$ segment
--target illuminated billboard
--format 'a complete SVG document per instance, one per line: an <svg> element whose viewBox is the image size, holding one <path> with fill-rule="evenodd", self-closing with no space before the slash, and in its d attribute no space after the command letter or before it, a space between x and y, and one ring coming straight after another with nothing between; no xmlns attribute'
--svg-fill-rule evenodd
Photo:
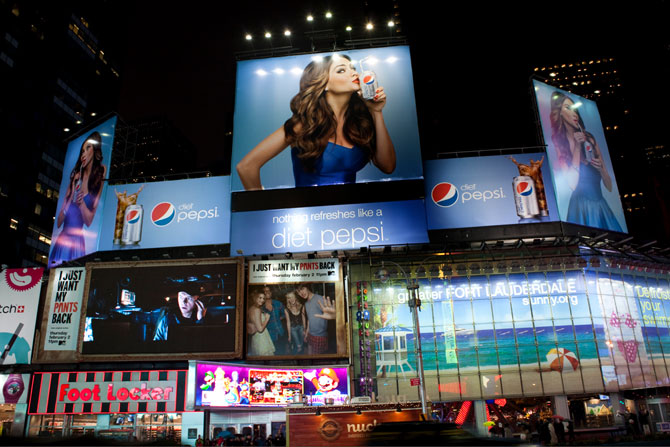
<svg viewBox="0 0 670 447"><path fill-rule="evenodd" d="M325 259L250 261L247 301L247 323L246 327L247 345L247 357L260 358L294 358L298 357L315 358L342 357L347 355L347 342L344 293L342 282L341 266L338 259Z"/></svg>
<svg viewBox="0 0 670 447"><path fill-rule="evenodd" d="M35 327L38 310L43 268L0 269L0 345L3 349L0 353L0 365L23 364L31 363Z"/></svg>
<svg viewBox="0 0 670 447"><path fill-rule="evenodd" d="M334 53L310 54L238 62L232 157L232 190L236 191L369 182L393 179L417 179L422 177L421 155L409 47L395 46ZM369 92L372 100L363 99Z"/></svg>
<svg viewBox="0 0 670 447"><path fill-rule="evenodd" d="M619 232L628 232L605 136L596 102L534 80L533 84L535 92L537 107L547 151L548 159L552 173L559 215L562 221L592 227Z"/></svg>
<svg viewBox="0 0 670 447"><path fill-rule="evenodd" d="M104 199L110 163L117 118L113 117L96 127L91 129L69 143L64 163L63 172L52 236L49 258L49 268L68 261L76 259L97 251L99 231L102 219L102 203Z"/></svg>
<svg viewBox="0 0 670 447"><path fill-rule="evenodd" d="M238 334L241 324L241 289L243 282L239 276L243 270L239 260L211 260L203 260L88 264L86 307L81 340L81 354L83 359L140 356L144 358L150 355L173 358L183 358L194 355L202 357L235 358L241 355L241 340Z"/></svg>
<svg viewBox="0 0 670 447"><path fill-rule="evenodd" d="M195 404L196 408L239 407L279 407L286 406L294 402L303 402L303 398L312 406L324 405L327 400L329 404L342 405L349 400L347 367L327 367L321 366L313 368L263 367L248 365L196 363Z"/></svg>
<svg viewBox="0 0 670 447"><path fill-rule="evenodd" d="M558 214L549 170L544 152L519 154L433 160L424 162L426 197L426 213L429 230L545 222L558 220Z"/></svg>
<svg viewBox="0 0 670 447"><path fill-rule="evenodd" d="M406 200L404 201L338 205L240 212L232 213L231 253L258 254L344 250L377 245L410 244L428 242L424 205L422 200Z"/></svg>
<svg viewBox="0 0 670 447"><path fill-rule="evenodd" d="M137 249L218 244L225 244L230 242L230 176L220 176L181 180L135 184L111 185L107 191L99 243L99 250Z"/></svg>
<svg viewBox="0 0 670 447"><path fill-rule="evenodd" d="M39 334L40 338L36 341L34 361L46 363L52 361L72 362L77 360L78 339L84 294L86 283L86 271L85 267L52 268L49 277L49 283L47 289L47 296L41 322Z"/></svg>

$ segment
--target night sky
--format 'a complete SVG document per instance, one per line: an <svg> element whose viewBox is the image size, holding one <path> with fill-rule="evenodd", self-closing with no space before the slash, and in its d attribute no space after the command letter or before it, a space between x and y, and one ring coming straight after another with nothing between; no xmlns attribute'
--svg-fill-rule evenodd
<svg viewBox="0 0 670 447"><path fill-rule="evenodd" d="M424 157L437 152L537 145L529 79L533 67L544 64L567 63L586 58L614 57L619 64L624 84L623 93L631 109L631 121L643 144L664 143L661 126L667 117L670 42L667 31L668 6L664 0L637 1L620 10L615 2L588 2L446 2L438 7L422 2L401 0L399 4L403 35L409 40L413 59L414 78ZM296 45L302 33L310 29L303 19L310 10L318 18L328 7L327 2L242 2L237 4L193 0L173 5L165 2L143 1L129 6L126 30L127 51L122 56L122 89L119 113L124 120L131 120L159 114L166 114L198 148L200 167L220 165L230 148L222 134L232 131L235 81L235 53L251 48L243 37L246 31L258 36L254 42L255 50L268 47L259 33L268 27L273 33L273 46L285 45L281 33L286 26L293 30ZM377 23L376 36L389 35L384 25L393 12L389 1L337 1L332 10L337 17L352 17L353 26L361 26L366 16ZM343 42L348 36L342 30L338 41Z"/></svg>

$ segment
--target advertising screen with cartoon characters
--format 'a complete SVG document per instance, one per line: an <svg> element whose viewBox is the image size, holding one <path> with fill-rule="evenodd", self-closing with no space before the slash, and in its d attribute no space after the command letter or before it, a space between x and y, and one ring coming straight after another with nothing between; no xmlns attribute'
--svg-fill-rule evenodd
<svg viewBox="0 0 670 447"><path fill-rule="evenodd" d="M262 368L248 365L198 363L196 369L195 407L273 406L285 406L295 402L301 402L305 400L312 405L323 405L327 402L335 405L344 404L348 397L348 373L346 367L323 367L299 369L293 368Z"/></svg>

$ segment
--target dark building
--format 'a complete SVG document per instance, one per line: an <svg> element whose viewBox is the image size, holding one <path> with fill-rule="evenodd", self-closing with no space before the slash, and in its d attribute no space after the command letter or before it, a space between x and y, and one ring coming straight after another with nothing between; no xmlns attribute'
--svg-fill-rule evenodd
<svg viewBox="0 0 670 447"><path fill-rule="evenodd" d="M108 52L104 37L108 24L120 28L121 24L110 19L110 6L52 2L2 1L0 5L0 29L4 30L0 42L0 120L5 150L0 170L0 238L3 242L1 263L13 266L46 265L67 140L117 107L121 71Z"/></svg>
<svg viewBox="0 0 670 447"><path fill-rule="evenodd" d="M197 151L195 147L166 116L157 116L130 122L124 133L116 135L123 138L117 140L115 144L110 175L111 180L122 179L133 181L150 181L169 180L172 175L195 171Z"/></svg>

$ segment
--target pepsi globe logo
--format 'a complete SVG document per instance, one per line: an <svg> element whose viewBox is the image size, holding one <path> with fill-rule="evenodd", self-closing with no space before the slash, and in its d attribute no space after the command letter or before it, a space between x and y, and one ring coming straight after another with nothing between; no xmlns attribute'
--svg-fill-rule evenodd
<svg viewBox="0 0 670 447"><path fill-rule="evenodd" d="M534 190L529 182L519 182L516 187L517 191L517 193L523 196L530 196Z"/></svg>
<svg viewBox="0 0 670 447"><path fill-rule="evenodd" d="M161 202L154 206L151 212L151 219L153 224L159 227L164 227L171 223L175 219L176 211L174 205L168 202Z"/></svg>
<svg viewBox="0 0 670 447"><path fill-rule="evenodd" d="M458 190L456 186L450 183L446 182L442 182L437 184L432 190L431 195L433 202L437 205L443 207L450 207L455 204L458 200L459 194Z"/></svg>
<svg viewBox="0 0 670 447"><path fill-rule="evenodd" d="M373 84L375 80L373 75L369 74L368 74L363 77L363 82L368 85L369 85Z"/></svg>
<svg viewBox="0 0 670 447"><path fill-rule="evenodd" d="M136 223L139 221L140 215L139 211L135 210L131 210L126 217L126 219L127 223L132 224Z"/></svg>

